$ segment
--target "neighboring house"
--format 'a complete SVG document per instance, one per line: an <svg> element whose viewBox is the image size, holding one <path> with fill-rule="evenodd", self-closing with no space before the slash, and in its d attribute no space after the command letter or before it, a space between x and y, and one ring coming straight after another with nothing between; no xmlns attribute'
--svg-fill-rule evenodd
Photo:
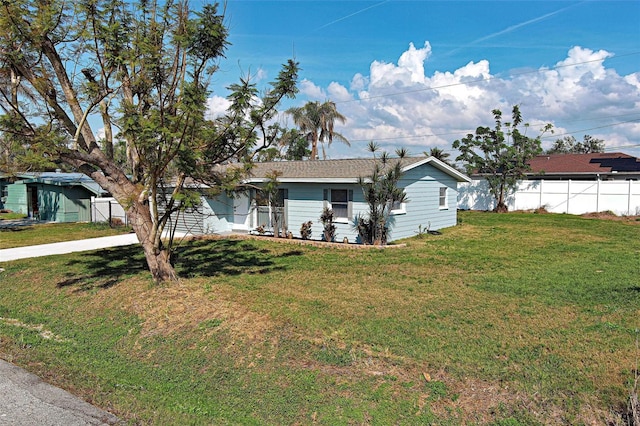
<svg viewBox="0 0 640 426"><path fill-rule="evenodd" d="M631 179L640 180L640 159L623 153L614 152L609 153L567 154L551 154L535 156L529 163L532 170L526 174L529 180L537 180L541 179L550 180L626 180Z"/></svg>
<svg viewBox="0 0 640 426"><path fill-rule="evenodd" d="M532 170L527 173L527 179L520 182L516 191L507 198L507 204L510 210L529 210L543 207L551 212L559 213L580 214L593 212L610 211L620 215L636 215L640 213L640 159L623 153L562 154L540 155L528 162ZM473 182L460 186L459 206L464 209L483 210L491 210L495 205L495 201L489 192L487 183L482 176L472 176Z"/></svg>
<svg viewBox="0 0 640 426"><path fill-rule="evenodd" d="M325 205L332 209L336 217L336 241L342 241L346 237L351 242L358 242L358 237L353 225L356 217L368 212L361 188L357 183L359 176L366 177L372 173L375 159L346 159L342 160L289 161L257 163L252 170L252 174L244 183L257 188L269 181L268 176L275 171L279 174L279 203L278 212L287 229L295 236L299 238L301 225L312 220L312 239L321 239L323 227L319 219ZM471 181L465 175L434 157L418 157L392 161L401 161L404 174L399 184L406 192L408 200L393 211L390 221L390 241L415 236L421 228L434 230L457 225L457 183ZM198 212L179 215L178 230L195 234L237 231L250 232L261 226L270 229L271 208L256 188L232 198L222 195L213 200L206 199Z"/></svg>
<svg viewBox="0 0 640 426"><path fill-rule="evenodd" d="M93 180L81 173L41 172L40 173L21 173L14 176L0 175L0 209L4 209L25 214L32 218L46 221L59 222L79 222L92 221L91 212L91 198L106 194Z"/></svg>

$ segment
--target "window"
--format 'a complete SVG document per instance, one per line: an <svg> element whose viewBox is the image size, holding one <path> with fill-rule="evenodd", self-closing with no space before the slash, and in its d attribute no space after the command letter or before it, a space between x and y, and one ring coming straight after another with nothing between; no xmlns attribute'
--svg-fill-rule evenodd
<svg viewBox="0 0 640 426"><path fill-rule="evenodd" d="M447 187L440 187L439 190L439 208L444 209L448 208L447 197Z"/></svg>
<svg viewBox="0 0 640 426"><path fill-rule="evenodd" d="M324 194L325 206L333 210L335 218L339 221L345 222L351 219L352 213L353 191L346 189L332 189L328 190L324 190Z"/></svg>
<svg viewBox="0 0 640 426"><path fill-rule="evenodd" d="M393 215L406 214L406 203L398 202L394 202L392 206L391 207L391 214Z"/></svg>
<svg viewBox="0 0 640 426"><path fill-rule="evenodd" d="M348 218L348 191L341 189L331 189L331 207L333 211L336 218Z"/></svg>

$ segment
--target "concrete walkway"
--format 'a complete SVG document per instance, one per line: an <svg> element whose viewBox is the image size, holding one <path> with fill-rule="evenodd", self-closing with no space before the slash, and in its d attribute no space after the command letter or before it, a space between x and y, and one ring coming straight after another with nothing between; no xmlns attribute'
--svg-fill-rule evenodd
<svg viewBox="0 0 640 426"><path fill-rule="evenodd" d="M0 262L36 257L94 250L105 248L130 245L139 243L137 237L134 233L120 235L80 240L23 247L4 249L0 249Z"/></svg>

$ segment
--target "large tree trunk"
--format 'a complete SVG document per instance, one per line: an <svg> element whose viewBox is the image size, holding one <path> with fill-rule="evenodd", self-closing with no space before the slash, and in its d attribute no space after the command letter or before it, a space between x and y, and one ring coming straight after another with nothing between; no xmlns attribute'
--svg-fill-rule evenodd
<svg viewBox="0 0 640 426"><path fill-rule="evenodd" d="M506 213L508 212L508 208L506 204L502 201L498 203L494 209L494 212L501 213Z"/></svg>
<svg viewBox="0 0 640 426"><path fill-rule="evenodd" d="M145 254L146 260L154 281L156 283L171 281L177 281L178 277L171 263L171 252L161 244L160 237L157 233L157 228L154 224L151 215L148 203L144 203L134 202L126 211L127 216L132 227L137 236Z"/></svg>
<svg viewBox="0 0 640 426"><path fill-rule="evenodd" d="M504 184L501 184L499 189L499 193L497 199L497 203L494 209L494 212L500 213L504 213L508 212L508 207L505 202L505 198L504 191L505 193Z"/></svg>
<svg viewBox="0 0 640 426"><path fill-rule="evenodd" d="M141 242L151 274L155 283L159 283L171 281L176 281L179 280L170 260L170 251L166 248L157 250L152 242L147 241Z"/></svg>

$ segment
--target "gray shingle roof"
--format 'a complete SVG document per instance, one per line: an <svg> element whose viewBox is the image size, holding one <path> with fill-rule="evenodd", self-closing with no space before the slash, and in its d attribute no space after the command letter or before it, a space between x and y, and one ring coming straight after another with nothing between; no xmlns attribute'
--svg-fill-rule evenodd
<svg viewBox="0 0 640 426"><path fill-rule="evenodd" d="M270 162L256 163L251 172L251 178L264 179L268 175L274 171L280 172L281 176L278 180L289 179L301 180L314 179L319 179L354 180L361 176L366 176L371 173L377 160L371 159L341 159L337 160L315 160ZM409 168L413 165L427 159L427 157L412 157L401 159L390 159L388 164L393 165L399 160L403 168Z"/></svg>

